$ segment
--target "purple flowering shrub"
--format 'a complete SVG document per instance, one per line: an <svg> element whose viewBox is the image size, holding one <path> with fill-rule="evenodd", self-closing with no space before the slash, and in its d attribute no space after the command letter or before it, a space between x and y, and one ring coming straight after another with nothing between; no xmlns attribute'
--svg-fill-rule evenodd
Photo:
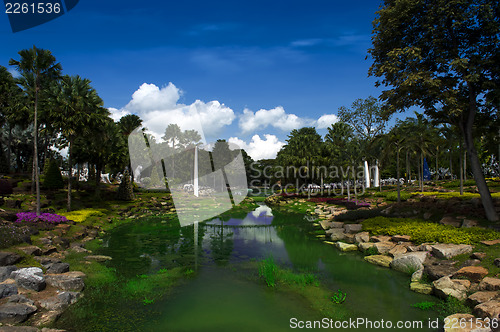
<svg viewBox="0 0 500 332"><path fill-rule="evenodd" d="M19 244L24 242L31 243L30 234L31 236L31 230L27 227L18 227L14 225L10 224L0 225L0 248L7 248L14 245Z"/></svg>
<svg viewBox="0 0 500 332"><path fill-rule="evenodd" d="M17 218L16 223L27 225L30 227L36 228L40 230L48 230L54 228L58 223L69 221L63 216L51 213L43 213L37 216L35 212L20 212L16 214Z"/></svg>

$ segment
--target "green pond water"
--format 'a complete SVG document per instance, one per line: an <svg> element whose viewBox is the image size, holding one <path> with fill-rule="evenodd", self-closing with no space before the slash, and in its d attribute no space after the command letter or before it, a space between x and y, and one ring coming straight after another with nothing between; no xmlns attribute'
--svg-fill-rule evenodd
<svg viewBox="0 0 500 332"><path fill-rule="evenodd" d="M55 327L74 331L289 331L291 318L304 321L321 320L323 315L312 308L311 303L300 294L269 288L258 276L256 262L271 255L281 267L314 273L325 287L333 293L340 289L348 295L346 301L341 305L352 319L363 318L373 321L391 321L394 325L399 321L423 321L423 329L403 329L407 331L432 331L427 322L437 317L435 313L414 308L412 304L424 301L434 301L432 297L409 291L409 276L391 270L366 263L360 253L343 253L315 238L313 225L301 215L261 206L254 211L216 218L198 225L196 242L194 226L181 228L165 218L156 217L134 221L114 229L103 240L102 246L97 253L110 256L114 259L106 263L109 281L85 290L83 298L63 314ZM376 329L359 326L355 331L372 331Z"/></svg>

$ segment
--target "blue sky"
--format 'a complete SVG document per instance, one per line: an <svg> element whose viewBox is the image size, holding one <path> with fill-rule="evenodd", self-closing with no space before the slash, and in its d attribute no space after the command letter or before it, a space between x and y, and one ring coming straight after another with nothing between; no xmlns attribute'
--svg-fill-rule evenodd
<svg viewBox="0 0 500 332"><path fill-rule="evenodd" d="M201 113L201 123L209 140L218 137L229 139L249 150L255 158L271 157L285 140L290 129L304 125L315 125L321 134L326 133L324 127L333 120L340 106L348 106L357 98L379 95L380 90L374 87L375 79L367 76L370 61L365 59L370 43L372 23L380 2L371 0L339 1L184 1L180 2L150 1L94 1L82 0L73 10L46 24L17 33L12 33L5 13L0 14L0 37L2 41L0 52L0 65L8 66L9 58L18 58L17 51L33 46L51 50L63 67L64 74L76 74L90 79L105 103L117 118L121 114L136 113L147 120L151 130L157 130L159 111L164 111L163 121L177 117L184 117L181 123L189 123L195 109Z"/></svg>

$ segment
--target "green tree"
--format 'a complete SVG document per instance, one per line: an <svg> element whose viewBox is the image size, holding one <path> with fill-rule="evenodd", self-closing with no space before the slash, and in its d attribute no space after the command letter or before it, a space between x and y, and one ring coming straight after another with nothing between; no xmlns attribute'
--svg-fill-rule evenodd
<svg viewBox="0 0 500 332"><path fill-rule="evenodd" d="M33 131L34 142L33 161L33 169L35 177L36 195L36 213L40 215L40 185L39 176L38 153L38 113L39 97L47 88L54 81L59 79L62 68L50 51L38 48L34 45L32 49L24 49L19 52L20 60L10 59L9 64L16 67L21 76L17 81L20 84L27 95L33 107L34 126Z"/></svg>
<svg viewBox="0 0 500 332"><path fill-rule="evenodd" d="M54 87L53 91L53 112L52 117L54 126L58 128L68 144L68 187L67 210L71 211L73 161L72 149L74 143L78 136L92 134L92 128L94 128L101 122L105 121L105 116L110 113L102 107L103 101L98 95L95 89L91 87L90 80L81 78L80 76L64 76L60 84Z"/></svg>
<svg viewBox="0 0 500 332"><path fill-rule="evenodd" d="M473 132L476 114L488 112L487 102L498 95L500 73L500 21L497 16L500 11L500 2L491 0L438 0L434 1L396 0L385 0L374 23L373 46L368 52L374 60L369 74L384 78L376 83L391 88L383 92L381 97L385 102L385 108L390 113L404 110L412 106L421 106L432 119L459 127L468 153L472 170L483 204L487 218L491 221L499 221L483 172L474 143Z"/></svg>
<svg viewBox="0 0 500 332"><path fill-rule="evenodd" d="M55 160L51 160L50 159L49 164L44 180L44 187L48 189L62 189L64 186L64 181L62 177L61 172L57 163Z"/></svg>

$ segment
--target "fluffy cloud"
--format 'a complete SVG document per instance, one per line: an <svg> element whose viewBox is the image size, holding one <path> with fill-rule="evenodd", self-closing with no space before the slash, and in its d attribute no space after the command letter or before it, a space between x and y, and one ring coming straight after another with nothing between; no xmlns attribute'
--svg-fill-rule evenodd
<svg viewBox="0 0 500 332"><path fill-rule="evenodd" d="M244 133L248 133L271 126L286 131L299 128L307 124L310 121L299 117L294 114L287 114L283 107L279 106L269 110L262 109L254 113L254 112L248 109L245 109L239 121L239 125L243 132Z"/></svg>
<svg viewBox="0 0 500 332"><path fill-rule="evenodd" d="M228 142L235 144L246 151L254 160L267 159L275 158L278 152L285 143L280 141L275 135L265 134L264 136L264 140L258 135L254 135L249 143L246 142L237 137L233 137L229 138Z"/></svg>
<svg viewBox="0 0 500 332"><path fill-rule="evenodd" d="M153 84L148 84L144 83L133 93L131 101L122 109L118 109L110 108L111 116L115 121L125 114L137 114L143 121L143 125L146 127L158 138L162 136L167 126L172 123L178 124L182 130L194 129L208 137L214 137L220 132L223 127L231 124L235 118L234 111L217 101L212 101L207 103L197 100L193 103L189 105L179 103L179 99L183 92L172 83L160 88Z"/></svg>
<svg viewBox="0 0 500 332"><path fill-rule="evenodd" d="M339 121L339 118L334 114L326 114L322 116L316 121L316 128L319 129L325 129L329 127L333 124Z"/></svg>

